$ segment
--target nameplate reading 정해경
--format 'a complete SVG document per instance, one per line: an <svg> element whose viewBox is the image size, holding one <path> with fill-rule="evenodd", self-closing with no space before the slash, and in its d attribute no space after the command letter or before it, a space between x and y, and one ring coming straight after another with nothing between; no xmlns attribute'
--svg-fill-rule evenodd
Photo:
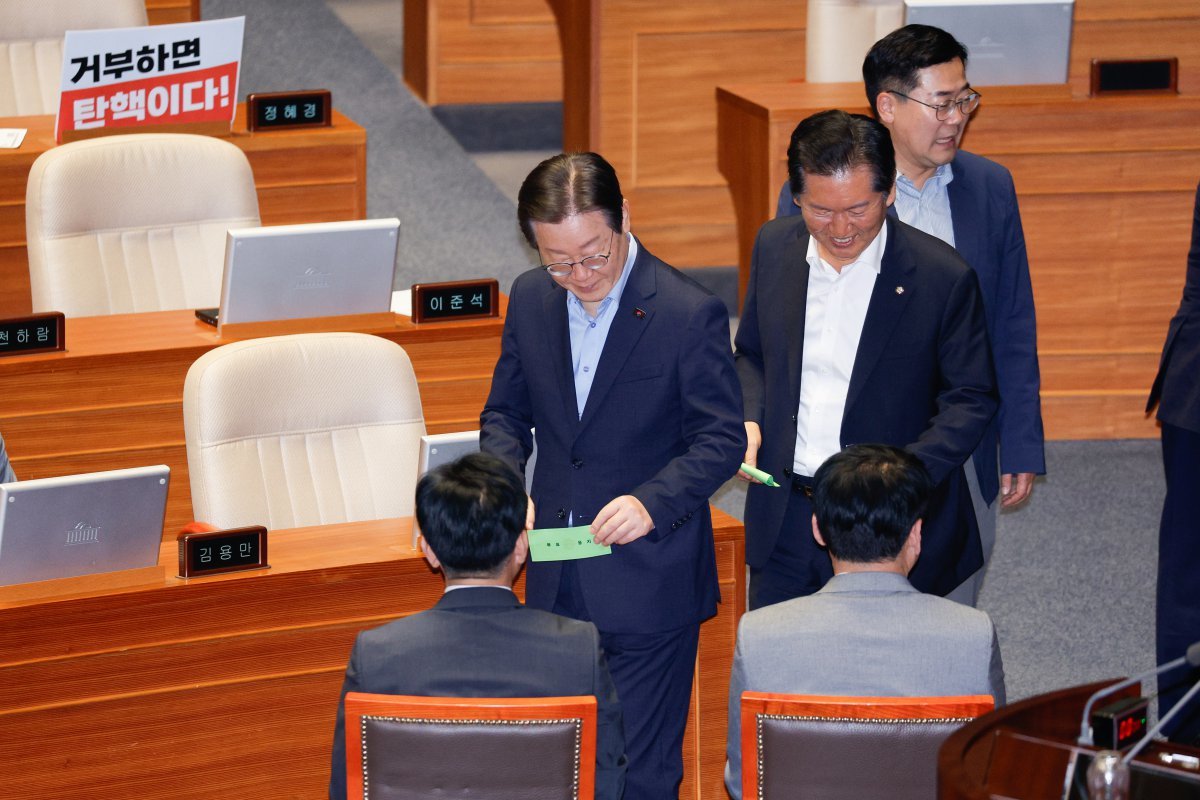
<svg viewBox="0 0 1200 800"><path fill-rule="evenodd" d="M61 351L65 349L65 322L63 312L48 312L35 315L0 319L0 356L21 355L40 352Z"/></svg>
<svg viewBox="0 0 1200 800"><path fill-rule="evenodd" d="M247 96L247 130L252 131L267 129L330 126L332 104L330 90L308 90L304 91L268 93L254 93Z"/></svg>
<svg viewBox="0 0 1200 800"><path fill-rule="evenodd" d="M493 317L498 316L499 294L497 279L479 279L465 281L417 284L412 286L412 318L414 323Z"/></svg>
<svg viewBox="0 0 1200 800"><path fill-rule="evenodd" d="M214 531L180 533L177 538L179 553L179 577L184 578L200 577L213 574L270 567L267 561L267 529L262 526L249 526L240 528Z"/></svg>

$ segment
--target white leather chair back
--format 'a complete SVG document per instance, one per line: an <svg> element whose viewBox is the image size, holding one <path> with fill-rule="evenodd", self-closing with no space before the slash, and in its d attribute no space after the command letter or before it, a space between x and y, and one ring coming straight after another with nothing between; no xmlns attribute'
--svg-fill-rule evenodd
<svg viewBox="0 0 1200 800"><path fill-rule="evenodd" d="M812 83L843 82L862 82L862 62L873 44L904 24L905 8L903 0L808 0L808 13L806 37L806 81Z"/></svg>
<svg viewBox="0 0 1200 800"><path fill-rule="evenodd" d="M255 524L274 529L406 516L413 512L419 441L425 430L418 386L409 357L399 345L379 337L352 332L271 337L229 344L210 351L192 365L185 380L183 411L194 518L223 528Z"/></svg>
<svg viewBox="0 0 1200 800"><path fill-rule="evenodd" d="M258 205L252 172L243 150L229 142L209 136L145 133L110 136L70 143L46 150L34 163L27 179L26 220L33 311L61 310L69 317L218 306L227 229L259 225Z"/></svg>
<svg viewBox="0 0 1200 800"><path fill-rule="evenodd" d="M65 31L146 26L147 20L144 0L1 0L0 5L0 117L55 114L59 103L63 51L63 38Z"/></svg>

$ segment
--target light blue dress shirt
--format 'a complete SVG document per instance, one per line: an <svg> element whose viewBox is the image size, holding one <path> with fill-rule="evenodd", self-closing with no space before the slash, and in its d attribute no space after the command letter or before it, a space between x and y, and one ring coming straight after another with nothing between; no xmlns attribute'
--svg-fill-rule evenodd
<svg viewBox="0 0 1200 800"><path fill-rule="evenodd" d="M2 437L0 437L0 483L7 483L16 481L17 479L11 467L4 445Z"/></svg>
<svg viewBox="0 0 1200 800"><path fill-rule="evenodd" d="M942 240L953 247L955 242L947 185L953 180L952 166L948 163L938 167L934 174L927 179L922 189L918 190L908 178L898 172L896 184L897 191L895 204L897 213L901 221Z"/></svg>
<svg viewBox="0 0 1200 800"><path fill-rule="evenodd" d="M582 417L603 348L624 288L628 281L637 252L637 244L631 234L627 234L629 246L627 257L619 277L608 294L602 301L595 317L590 316L579 299L568 290L567 295L567 305L572 361L578 415Z"/></svg>

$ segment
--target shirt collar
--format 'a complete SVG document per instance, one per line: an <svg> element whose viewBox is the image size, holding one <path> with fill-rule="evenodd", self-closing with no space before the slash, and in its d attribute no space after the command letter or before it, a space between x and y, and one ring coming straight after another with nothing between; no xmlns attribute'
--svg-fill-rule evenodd
<svg viewBox="0 0 1200 800"><path fill-rule="evenodd" d="M629 279L637 254L638 247L637 242L631 233L627 233L628 248L627 256L619 277L608 294L601 302L597 316L601 314L611 305L620 300L625 286ZM569 306L575 307L581 312L586 313L580 300L571 291L567 290Z"/></svg>
<svg viewBox="0 0 1200 800"><path fill-rule="evenodd" d="M881 271L882 259L886 244L888 228L886 218L884 224L874 239L854 261L842 268L843 273L849 267L859 264L866 264L878 275ZM816 239L810 233L806 259L813 270L832 273L833 269L820 256Z"/></svg>
<svg viewBox="0 0 1200 800"><path fill-rule="evenodd" d="M934 173L925 181L924 188L932 186L939 190L944 188L952 181L954 176L951 163L948 162L937 167ZM922 191L917 189L910 179L897 170L896 181L898 190L910 195L919 197Z"/></svg>

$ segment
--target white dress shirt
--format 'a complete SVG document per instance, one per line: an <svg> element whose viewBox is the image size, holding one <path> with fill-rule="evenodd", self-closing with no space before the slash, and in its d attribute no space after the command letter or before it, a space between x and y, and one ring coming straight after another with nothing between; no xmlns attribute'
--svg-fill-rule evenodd
<svg viewBox="0 0 1200 800"><path fill-rule="evenodd" d="M810 237L806 259L810 266L809 272L802 361L801 388L797 417L797 430L793 469L796 475L812 476L823 461L841 449L840 435L848 390L863 326L886 244L887 228L885 224L880 232L855 260L838 271L821 259L815 238Z"/></svg>

